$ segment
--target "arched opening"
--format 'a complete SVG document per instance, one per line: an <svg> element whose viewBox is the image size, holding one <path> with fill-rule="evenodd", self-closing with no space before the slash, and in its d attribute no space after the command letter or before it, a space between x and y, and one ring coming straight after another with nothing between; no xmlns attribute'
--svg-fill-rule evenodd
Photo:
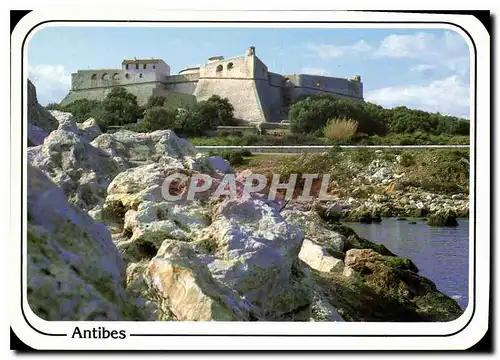
<svg viewBox="0 0 500 360"><path fill-rule="evenodd" d="M91 79L90 85L91 87L95 87L98 86L98 78L97 74L92 74L90 79Z"/></svg>
<svg viewBox="0 0 500 360"><path fill-rule="evenodd" d="M321 86L320 82L316 82L315 85L316 87L320 87Z"/></svg>
<svg viewBox="0 0 500 360"><path fill-rule="evenodd" d="M223 66L222 65L218 65L216 68L216 72L222 72L223 68Z"/></svg>
<svg viewBox="0 0 500 360"><path fill-rule="evenodd" d="M102 73L101 79L104 80L109 80L109 75L108 73L104 73L103 75Z"/></svg>
<svg viewBox="0 0 500 360"><path fill-rule="evenodd" d="M127 72L125 75L126 80L127 79L131 78L130 77L130 76Z"/></svg>
<svg viewBox="0 0 500 360"><path fill-rule="evenodd" d="M228 70L232 70L234 66L234 65L231 61L229 64L228 62L227 69Z"/></svg>
<svg viewBox="0 0 500 360"><path fill-rule="evenodd" d="M112 79L115 80L119 80L120 76L119 73L115 73L115 75L114 73Z"/></svg>

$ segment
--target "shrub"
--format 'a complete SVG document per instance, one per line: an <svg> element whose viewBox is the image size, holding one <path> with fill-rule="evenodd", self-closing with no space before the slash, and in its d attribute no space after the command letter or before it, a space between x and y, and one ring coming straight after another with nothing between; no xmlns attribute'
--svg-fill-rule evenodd
<svg viewBox="0 0 500 360"><path fill-rule="evenodd" d="M368 165L373 161L375 157L375 153L374 150L369 149L365 148L361 148L351 151L350 156L351 161L355 163L359 163L363 165Z"/></svg>
<svg viewBox="0 0 500 360"><path fill-rule="evenodd" d="M375 134L384 135L386 132L386 125L384 120L387 110L377 105L360 101L342 99L338 99L328 95L313 95L300 100L294 103L290 108L289 115L291 123L291 130L295 133L314 133L323 128L327 124L327 119L338 118L347 118L352 119L358 122L358 131L369 135Z"/></svg>
<svg viewBox="0 0 500 360"><path fill-rule="evenodd" d="M413 165L415 164L414 155L407 152L404 152L403 154L402 152L400 164L404 167L408 167Z"/></svg>
<svg viewBox="0 0 500 360"><path fill-rule="evenodd" d="M350 140L354 136L357 130L358 126L357 121L350 119L330 119L323 130L324 136L329 139L338 140Z"/></svg>
<svg viewBox="0 0 500 360"><path fill-rule="evenodd" d="M245 155L244 151L231 151L224 150L220 151L210 151L209 154L211 156L219 156L226 160L233 166L237 166L245 163L245 160L243 156L248 156L246 155Z"/></svg>
<svg viewBox="0 0 500 360"><path fill-rule="evenodd" d="M442 134L453 135L469 135L470 121L451 116L443 115L436 113L429 113L422 110L410 109L404 106L398 106L387 112L387 116L388 128L390 133L408 134L412 133L421 132L427 134L438 135Z"/></svg>
<svg viewBox="0 0 500 360"><path fill-rule="evenodd" d="M228 161L232 166L236 166L240 165L244 163L244 159L242 153L240 152L233 152L229 157Z"/></svg>

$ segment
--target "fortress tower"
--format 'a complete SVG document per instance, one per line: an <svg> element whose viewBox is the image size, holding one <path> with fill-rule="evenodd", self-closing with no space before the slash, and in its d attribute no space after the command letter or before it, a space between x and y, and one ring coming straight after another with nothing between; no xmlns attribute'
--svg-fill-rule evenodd
<svg viewBox="0 0 500 360"><path fill-rule="evenodd" d="M234 107L235 118L254 123L267 121L276 122L283 119L284 113L292 101L302 96L321 93L341 98L346 98L363 101L363 87L360 75L355 75L350 79L302 74L282 75L268 71L267 66L257 57L255 47L251 46L245 50L245 55L228 58L221 56L212 56L202 66L185 68L176 75L170 75L170 66L161 59L143 59L123 60L121 69L111 69L80 70L72 74L72 83L70 92L61 102L62 106L83 98L102 100L114 87L121 86L138 97L140 103L145 104L151 95L164 95L168 99L174 97L183 97L199 101L204 100L215 94L223 97L227 97Z"/></svg>

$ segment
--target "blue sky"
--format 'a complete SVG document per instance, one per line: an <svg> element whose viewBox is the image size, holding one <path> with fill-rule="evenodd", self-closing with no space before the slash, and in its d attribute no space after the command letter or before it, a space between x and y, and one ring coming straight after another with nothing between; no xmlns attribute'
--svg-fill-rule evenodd
<svg viewBox="0 0 500 360"><path fill-rule="evenodd" d="M119 68L123 58L155 57L164 59L171 67L172 74L183 68L204 63L210 56L219 55L227 57L242 55L248 46L255 46L257 55L268 67L270 71L281 73L308 73L350 78L354 73L362 76L365 99L387 107L402 105L434 112L469 118L469 49L464 39L455 32L447 30L399 29L310 29L288 28L192 28L142 27L54 27L43 29L36 33L28 45L29 78L36 84L39 100L43 104L61 100L69 89L71 73L78 69L105 68Z"/></svg>

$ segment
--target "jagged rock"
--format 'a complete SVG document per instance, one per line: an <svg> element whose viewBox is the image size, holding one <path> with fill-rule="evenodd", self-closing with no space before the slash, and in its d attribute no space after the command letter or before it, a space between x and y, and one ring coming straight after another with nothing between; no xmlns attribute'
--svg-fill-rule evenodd
<svg viewBox="0 0 500 360"><path fill-rule="evenodd" d="M138 133L127 130L121 130L112 134L103 134L99 136L92 141L92 145L102 150L111 156L121 158L128 162L129 167L145 164L154 163L162 163L177 167L185 168L201 172L209 172L213 170L210 165L207 154L198 153L195 147L185 140L178 137L175 133L170 130L160 130L149 133Z"/></svg>
<svg viewBox="0 0 500 360"><path fill-rule="evenodd" d="M137 261L143 258L154 255L165 239L177 239L183 241L189 241L197 236L195 235L209 224L207 210L198 203L195 202L182 205L164 201L160 202L144 201L139 205L137 210L128 210L125 215L124 224L125 233L128 233L130 237L116 241L117 246L124 255L127 261Z"/></svg>
<svg viewBox="0 0 500 360"><path fill-rule="evenodd" d="M61 189L54 185L41 171L28 165L28 237L27 241L28 285L28 302L32 310L40 317L46 320L98 321L103 320L136 320L142 317L138 309L128 303L129 299L125 295L123 286L125 271L125 266L104 225L95 223L88 215L76 207L69 204Z"/></svg>
<svg viewBox="0 0 500 360"><path fill-rule="evenodd" d="M294 210L285 210L280 213L286 220L289 223L298 227L304 235L305 239L309 240L319 245L324 248L328 255L332 256L338 259L343 259L344 255L344 245L345 237L339 233L330 229L319 217L319 216L312 211L307 212Z"/></svg>
<svg viewBox="0 0 500 360"><path fill-rule="evenodd" d="M102 132L97 122L94 118L90 118L88 119L82 123L78 123L77 125L80 130L84 133L88 140L88 141L92 141L93 140L97 137L102 134Z"/></svg>
<svg viewBox="0 0 500 360"><path fill-rule="evenodd" d="M76 204L84 210L88 210L104 201L107 187L111 180L121 170L114 160L100 150L90 145L86 139L78 133L78 129L75 123L69 118L63 119L59 129L51 132L45 139L43 145L28 149L28 160L30 164L40 169L64 190L71 203Z"/></svg>
<svg viewBox="0 0 500 360"><path fill-rule="evenodd" d="M303 236L300 230L286 222L276 209L262 200L253 199L244 201L231 200L223 202L214 210L213 221L201 239L212 243L211 247L213 258L208 264L209 268L215 279L236 291L262 310L267 319L279 319L309 306L311 302L311 294L294 269L303 240Z"/></svg>
<svg viewBox="0 0 500 360"><path fill-rule="evenodd" d="M236 292L214 280L206 264L201 261L189 244L175 241L165 241L155 257L150 261L146 274L147 279L151 285L162 297L163 301L159 306L166 311L171 311L177 320L204 321L216 320L221 321L242 321L256 319L252 312L252 305L242 299Z"/></svg>

